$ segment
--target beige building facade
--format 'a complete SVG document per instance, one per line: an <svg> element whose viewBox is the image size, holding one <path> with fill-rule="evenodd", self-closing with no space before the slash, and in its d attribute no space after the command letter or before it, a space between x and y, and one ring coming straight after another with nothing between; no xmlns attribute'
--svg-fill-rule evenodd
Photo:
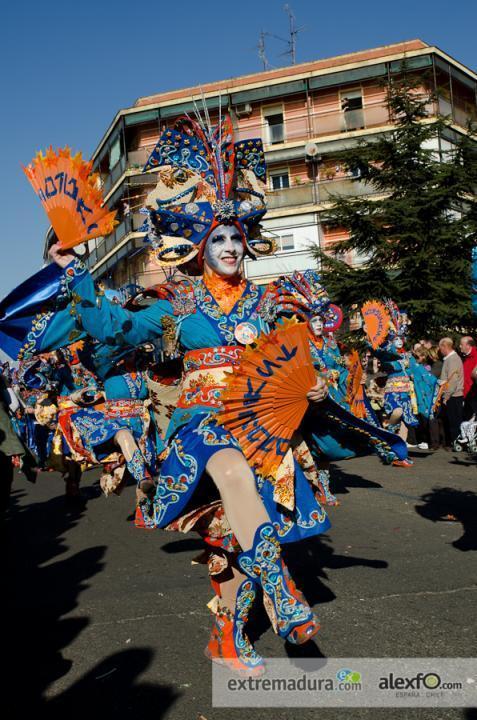
<svg viewBox="0 0 477 720"><path fill-rule="evenodd" d="M94 277L112 287L133 285L148 286L164 280L164 273L150 262L143 234L139 230L144 218L139 212L147 195L155 187L155 171L141 171L163 130L173 125L175 119L186 112L194 112L194 102L201 108L204 98L212 121L217 118L219 105L230 111L238 140L262 136L268 169L267 199L269 210L263 224L276 238L278 252L272 257L245 261L245 274L259 284L279 275L316 266L309 253L311 244L328 249L343 233L329 231L323 221L332 195L371 194L373 189L351 177L336 157L339 152L363 140L370 142L393 126L386 104L383 81L399 72L405 60L408 70L422 78L422 85L434 92L435 100L429 107L429 118L441 113L450 119L447 134L436 141L436 152L446 151L477 114L477 75L444 52L419 39L322 60L141 98L133 106L119 111L101 139L93 155L94 169L99 172L107 204L118 211L119 224L112 235L90 242L86 258ZM349 257L348 262L359 263L359 258Z"/></svg>

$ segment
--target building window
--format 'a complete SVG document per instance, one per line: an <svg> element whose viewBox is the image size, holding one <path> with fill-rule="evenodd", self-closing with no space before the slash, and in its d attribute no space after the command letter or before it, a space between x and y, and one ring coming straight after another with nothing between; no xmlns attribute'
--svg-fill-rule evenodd
<svg viewBox="0 0 477 720"><path fill-rule="evenodd" d="M284 170L282 171L278 171L270 175L271 189L274 190L279 190L284 189L290 187L288 170Z"/></svg>
<svg viewBox="0 0 477 720"><path fill-rule="evenodd" d="M347 131L365 128L364 127L363 99L361 90L356 90L352 91L344 92L341 95L341 107L343 114L344 123L343 130Z"/></svg>
<svg viewBox="0 0 477 720"><path fill-rule="evenodd" d="M283 113L279 112L273 112L275 113L265 115L265 120L268 126L268 140L270 144L275 144L284 142L285 138L284 127L284 120Z"/></svg>
<svg viewBox="0 0 477 720"><path fill-rule="evenodd" d="M121 157L121 144L120 139L121 138L117 137L111 146L110 150L109 169L112 170L116 165L119 161Z"/></svg>
<svg viewBox="0 0 477 720"><path fill-rule="evenodd" d="M293 234L283 234L285 235L280 235L277 239L278 246L280 251L289 251L294 249L294 238Z"/></svg>

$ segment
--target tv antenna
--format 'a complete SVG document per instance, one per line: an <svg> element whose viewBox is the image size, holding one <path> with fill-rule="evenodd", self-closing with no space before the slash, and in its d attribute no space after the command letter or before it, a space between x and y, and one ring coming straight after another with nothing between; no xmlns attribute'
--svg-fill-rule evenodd
<svg viewBox="0 0 477 720"><path fill-rule="evenodd" d="M258 50L259 57L263 64L264 70L268 70L272 68L265 54L265 38L270 37L280 41L287 45L287 50L280 54L283 56L289 56L291 60L291 64L296 64L296 55L297 39L298 33L304 30L304 26L300 27L296 27L296 19L292 9L287 3L283 8L289 18L289 35L288 39L277 35L273 33L261 31L259 39Z"/></svg>
<svg viewBox="0 0 477 720"><path fill-rule="evenodd" d="M289 40L287 41L288 49L283 55L290 55L292 65L296 64L296 53L297 39L298 33L304 30L304 26L296 27L296 19L292 9L289 4L285 4L283 9L287 14L289 18Z"/></svg>
<svg viewBox="0 0 477 720"><path fill-rule="evenodd" d="M260 59L263 64L264 71L270 70L272 67L270 64L266 55L265 46L265 37L270 34L262 30L259 37L258 50L258 55Z"/></svg>

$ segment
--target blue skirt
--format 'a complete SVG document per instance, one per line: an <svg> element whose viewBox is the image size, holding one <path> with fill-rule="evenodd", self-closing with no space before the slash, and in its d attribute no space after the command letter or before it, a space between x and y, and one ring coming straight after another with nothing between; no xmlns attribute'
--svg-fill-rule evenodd
<svg viewBox="0 0 477 720"><path fill-rule="evenodd" d="M402 409L403 413L402 420L409 427L416 427L419 423L418 419L414 413L412 407L412 403L410 394L406 392L387 392L384 397L384 410L387 415L391 415L394 410L398 409Z"/></svg>
<svg viewBox="0 0 477 720"><path fill-rule="evenodd" d="M170 443L169 453L162 465L155 496L150 509L150 517L155 527L162 528L168 525L185 511L189 512L200 484L206 483L205 468L210 458L219 450L231 448L241 451L239 444L225 428L214 422L213 415L200 413L194 416L188 424L180 428ZM278 505L273 498L273 484L256 476L257 488L269 515L282 543L294 542L325 532L330 526L329 519L316 498L300 467L295 463L295 510L290 512ZM217 499L218 493L214 486L209 486L211 492L209 500ZM202 494L200 504L204 501Z"/></svg>
<svg viewBox="0 0 477 720"><path fill-rule="evenodd" d="M149 469L154 473L156 469L156 450L152 429L145 435L142 418L135 416L112 417L99 410L92 408L82 408L72 414L70 418L71 423L79 434L84 448L99 462L108 457L112 451L118 449L113 443L116 433L121 430L128 430L139 445Z"/></svg>

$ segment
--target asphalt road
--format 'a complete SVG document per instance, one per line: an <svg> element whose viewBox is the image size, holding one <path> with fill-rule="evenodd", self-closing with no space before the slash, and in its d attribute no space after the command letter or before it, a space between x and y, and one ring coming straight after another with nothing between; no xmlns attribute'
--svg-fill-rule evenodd
<svg viewBox="0 0 477 720"><path fill-rule="evenodd" d="M80 513L66 510L60 476L44 473L35 487L17 477L10 510L1 531L4 569L2 587L3 612L2 653L4 659L2 705L9 720L39 715L50 718L147 718L174 720L219 720L244 718L273 719L392 718L477 719L477 710L375 709L242 710L211 708L211 668L202 655L212 619L205 605L212 595L204 566L190 564L202 547L196 536L136 530L129 518L133 508L134 488L127 488L121 497L101 497L95 473L86 473L82 487L87 506ZM433 454L416 451L413 469L385 468L374 457L344 462L334 467L332 484L342 503L330 511L333 526L325 537L293 550L289 561L322 622L322 631L304 652L312 656L337 657L475 656L477 632L477 466L465 456L440 451ZM259 617L257 648L265 657L285 657L293 652L267 626L263 617ZM454 513L459 522L442 520L447 513Z"/></svg>

